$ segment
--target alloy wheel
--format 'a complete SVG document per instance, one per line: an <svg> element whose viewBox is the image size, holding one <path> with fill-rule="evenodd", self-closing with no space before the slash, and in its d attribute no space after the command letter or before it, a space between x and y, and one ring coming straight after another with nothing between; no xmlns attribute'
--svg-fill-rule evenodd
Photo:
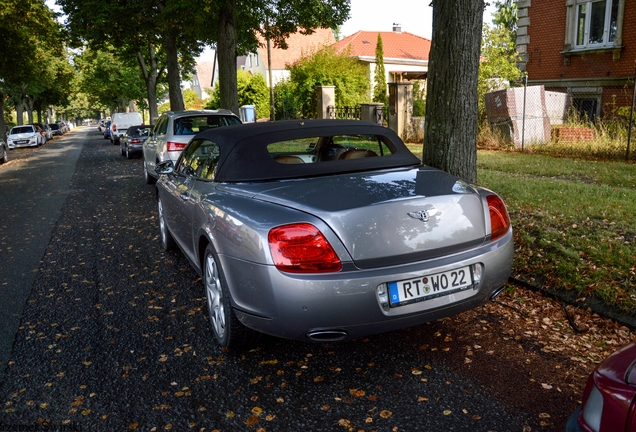
<svg viewBox="0 0 636 432"><path fill-rule="evenodd" d="M226 320L223 293L217 262L212 254L207 254L205 261L205 285L208 309L211 323L215 333L219 339L223 339L226 328Z"/></svg>

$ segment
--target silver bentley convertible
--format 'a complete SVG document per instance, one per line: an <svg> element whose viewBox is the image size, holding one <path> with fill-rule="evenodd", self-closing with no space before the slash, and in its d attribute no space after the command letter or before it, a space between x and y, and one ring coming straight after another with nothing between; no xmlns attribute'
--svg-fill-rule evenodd
<svg viewBox="0 0 636 432"><path fill-rule="evenodd" d="M511 271L513 252L512 229L504 202L493 192L422 164L393 131L373 123L338 120L299 120L223 127L196 134L175 164L171 160L157 165L158 214L162 244L167 249L179 247L202 276L213 333L220 346L237 346L252 343L260 332L289 339L309 341L339 341L409 327L465 311L487 302L500 293Z"/></svg>

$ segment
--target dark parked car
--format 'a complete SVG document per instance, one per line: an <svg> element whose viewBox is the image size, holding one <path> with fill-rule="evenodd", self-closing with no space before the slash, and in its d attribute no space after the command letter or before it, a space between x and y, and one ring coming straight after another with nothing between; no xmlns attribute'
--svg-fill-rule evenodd
<svg viewBox="0 0 636 432"><path fill-rule="evenodd" d="M34 124L34 125L40 128L42 132L45 137L46 141L51 140L53 135L52 131L48 125L49 124L35 123Z"/></svg>
<svg viewBox="0 0 636 432"><path fill-rule="evenodd" d="M632 342L612 354L597 366L588 379L584 392L581 406L570 417L566 427L566 432L631 432L636 431L636 342Z"/></svg>
<svg viewBox="0 0 636 432"><path fill-rule="evenodd" d="M4 140L0 138L0 163L6 163L8 160L8 147Z"/></svg>
<svg viewBox="0 0 636 432"><path fill-rule="evenodd" d="M58 135L59 136L63 135L63 133L58 123L52 123L48 125L51 129L53 137L54 136Z"/></svg>
<svg viewBox="0 0 636 432"><path fill-rule="evenodd" d="M496 193L420 163L392 130L369 122L337 120L298 120L219 127L196 134L175 163L171 160L157 164L158 217L162 244L167 250L177 244L203 279L214 337L221 346L238 346L262 333L295 340L323 342L341 341L416 325L465 311L489 301L500 293L509 276L513 257L513 232L505 205Z"/></svg>
<svg viewBox="0 0 636 432"><path fill-rule="evenodd" d="M110 139L110 129L111 121L109 120L105 122L103 128L103 137L106 139Z"/></svg>
<svg viewBox="0 0 636 432"><path fill-rule="evenodd" d="M119 139L120 143L120 150L121 154L126 156L130 160L134 155L141 154L143 149L143 144L148 138L153 127L149 125L137 125L129 127L124 135Z"/></svg>

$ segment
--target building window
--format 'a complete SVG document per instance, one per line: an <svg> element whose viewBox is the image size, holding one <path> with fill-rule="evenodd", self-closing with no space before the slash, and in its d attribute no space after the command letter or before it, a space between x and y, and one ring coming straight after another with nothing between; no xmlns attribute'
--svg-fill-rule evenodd
<svg viewBox="0 0 636 432"><path fill-rule="evenodd" d="M601 115L601 111L603 91L603 87L572 87L567 90L571 94L572 110L577 114L580 120L584 122L595 122L598 116Z"/></svg>
<svg viewBox="0 0 636 432"><path fill-rule="evenodd" d="M580 119L586 122L595 122L598 110L599 103L598 99L594 98L579 98L575 97L572 101L573 108L577 113Z"/></svg>
<svg viewBox="0 0 636 432"><path fill-rule="evenodd" d="M617 39L619 36L622 25L622 12L621 8L623 0L576 0L574 14L575 21L574 32L574 49L614 47L616 43L621 44Z"/></svg>

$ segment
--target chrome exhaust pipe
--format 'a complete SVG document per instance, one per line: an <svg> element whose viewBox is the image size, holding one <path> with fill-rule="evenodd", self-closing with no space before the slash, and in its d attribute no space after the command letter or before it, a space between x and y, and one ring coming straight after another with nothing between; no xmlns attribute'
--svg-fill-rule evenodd
<svg viewBox="0 0 636 432"><path fill-rule="evenodd" d="M346 339L348 335L346 331L340 330L315 330L313 331L309 331L306 335L310 340L318 342L334 342L341 341Z"/></svg>
<svg viewBox="0 0 636 432"><path fill-rule="evenodd" d="M495 291L491 294L490 299L491 301L495 299L497 297L504 291L505 287L505 285Z"/></svg>

